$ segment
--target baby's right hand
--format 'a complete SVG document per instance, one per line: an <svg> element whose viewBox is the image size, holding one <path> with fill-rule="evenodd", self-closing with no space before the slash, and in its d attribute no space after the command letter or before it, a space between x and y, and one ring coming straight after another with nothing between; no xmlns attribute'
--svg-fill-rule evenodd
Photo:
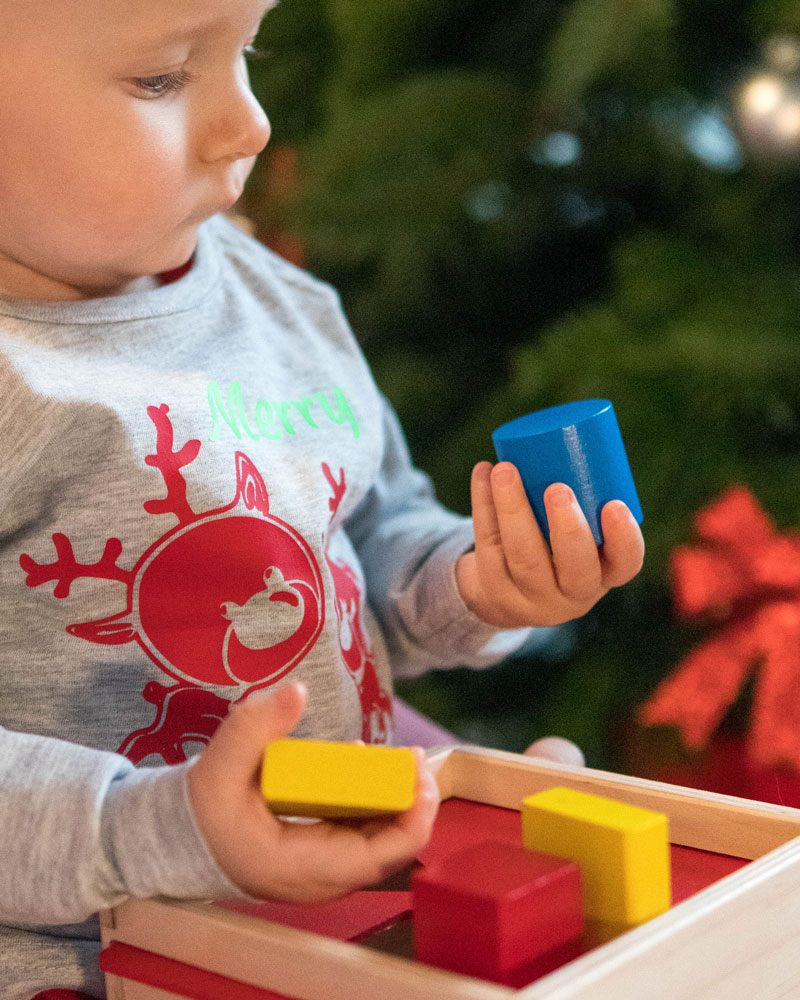
<svg viewBox="0 0 800 1000"><path fill-rule="evenodd" d="M189 794L198 825L217 863L233 882L251 896L298 902L319 902L340 896L363 886L374 884L411 862L429 838L439 801L438 788L421 752L418 756L416 797L412 809L393 817L358 822L286 822L269 812L260 793L260 770L264 747L271 740L288 736L301 718L308 697L304 685L292 682L265 698L252 698L234 706L209 744L188 772Z"/></svg>

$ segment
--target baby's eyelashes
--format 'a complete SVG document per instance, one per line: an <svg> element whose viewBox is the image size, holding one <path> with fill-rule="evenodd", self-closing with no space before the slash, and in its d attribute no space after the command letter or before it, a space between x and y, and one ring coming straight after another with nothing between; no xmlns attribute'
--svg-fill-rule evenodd
<svg viewBox="0 0 800 1000"><path fill-rule="evenodd" d="M145 77L136 77L131 79L138 90L149 99L180 91L184 87L195 79L195 75L186 69L182 68L176 71ZM260 61L268 58L269 54L257 48L253 44L249 44L242 49L242 54L250 61Z"/></svg>
<svg viewBox="0 0 800 1000"><path fill-rule="evenodd" d="M184 68L176 71L145 78L133 78L133 82L138 89L151 98L178 91L194 79L194 75Z"/></svg>

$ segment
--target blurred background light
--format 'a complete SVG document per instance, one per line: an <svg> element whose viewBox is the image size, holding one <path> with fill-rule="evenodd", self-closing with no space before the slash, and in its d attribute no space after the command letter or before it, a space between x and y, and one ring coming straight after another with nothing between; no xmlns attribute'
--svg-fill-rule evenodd
<svg viewBox="0 0 800 1000"><path fill-rule="evenodd" d="M756 159L790 163L800 157L800 41L791 36L779 36L768 40L762 45L758 65L749 72L734 92L733 105L737 129L749 153Z"/></svg>
<svg viewBox="0 0 800 1000"><path fill-rule="evenodd" d="M550 134L532 147L531 157L537 164L554 167L563 167L572 165L578 162L581 156L582 146L578 137L569 131L558 131Z"/></svg>
<svg viewBox="0 0 800 1000"><path fill-rule="evenodd" d="M740 146L719 109L707 109L698 111L691 116L684 130L683 139L688 149L705 164L713 169L734 171L742 168L743 162Z"/></svg>

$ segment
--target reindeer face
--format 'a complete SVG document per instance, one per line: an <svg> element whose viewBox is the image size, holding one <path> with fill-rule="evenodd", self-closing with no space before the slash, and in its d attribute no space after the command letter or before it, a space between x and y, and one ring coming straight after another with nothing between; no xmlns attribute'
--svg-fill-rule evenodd
<svg viewBox="0 0 800 1000"><path fill-rule="evenodd" d="M270 685L291 671L317 640L324 618L324 598L319 566L307 542L293 527L270 513L267 488L258 470L243 452L236 453L236 491L230 504L204 513L195 513L186 499L186 483L180 470L195 460L201 443L192 439L176 451L167 405L147 409L157 429L157 454L146 456L146 463L161 470L167 490L166 498L146 501L143 508L152 515L171 514L180 522L160 536L128 571L117 564L123 545L111 538L97 563L79 563L65 534L54 535L57 558L54 563L39 563L26 554L19 558L30 587L55 580L54 597L67 598L74 580L87 576L126 583L127 608L106 618L68 625L69 634L92 642L117 645L135 640L164 672L180 682L230 689L236 698L255 688Z"/></svg>
<svg viewBox="0 0 800 1000"><path fill-rule="evenodd" d="M192 682L241 688L273 682L286 674L301 659L318 634L321 616L320 581L303 540L286 524L273 517L242 517L233 512L228 516L217 515L194 523L179 536L169 537L151 556L138 575L136 591L139 619L138 635L175 675Z"/></svg>
<svg viewBox="0 0 800 1000"><path fill-rule="evenodd" d="M185 743L208 742L231 703L286 676L311 650L325 622L325 597L319 563L305 538L289 524L270 513L268 491L258 469L244 453L236 452L236 490L231 502L215 510L196 512L188 501L183 469L194 462L202 445L195 439L176 447L168 405L147 407L156 430L156 452L145 457L146 464L160 471L168 495L143 502L144 510L152 516L169 515L177 521L137 558L127 554L121 566L122 542L111 537L97 562L80 562L67 535L54 533L55 561L44 562L22 553L19 563L31 588L53 581L55 599L68 599L73 581L84 577L125 584L127 605L115 615L67 625L68 634L89 642L111 645L135 642L170 680L170 686L152 681L145 686L143 698L157 708L152 724L129 734L117 750L136 762L155 754L172 764L185 759ZM358 690L362 708L362 739L384 742L389 738L391 699L380 687L369 644L360 619L362 589L351 567L329 556L325 540L324 555L333 579L343 661ZM321 470L331 489L331 523L347 490L343 468L336 477L324 462Z"/></svg>
<svg viewBox="0 0 800 1000"><path fill-rule="evenodd" d="M257 592L242 605L229 601L222 604L222 616L231 623L230 630L234 632L239 643L251 650L268 648L287 639L296 632L303 618L304 598L297 588L285 582L284 575L278 567L270 567L263 575L265 589Z"/></svg>

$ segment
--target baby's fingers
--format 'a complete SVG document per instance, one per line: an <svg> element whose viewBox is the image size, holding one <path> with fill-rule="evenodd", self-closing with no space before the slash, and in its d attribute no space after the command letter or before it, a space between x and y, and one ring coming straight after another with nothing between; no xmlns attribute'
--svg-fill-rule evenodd
<svg viewBox="0 0 800 1000"><path fill-rule="evenodd" d="M386 876L412 861L429 840L440 801L438 787L422 752L417 750L417 774L414 804L409 810L399 814L391 822L374 826L370 834L370 849L374 859Z"/></svg>
<svg viewBox="0 0 800 1000"><path fill-rule="evenodd" d="M603 553L603 583L606 588L622 586L635 576L641 568L643 562L645 547L641 531L635 519L623 501L615 500L606 504L601 513L601 521L604 538Z"/></svg>
<svg viewBox="0 0 800 1000"><path fill-rule="evenodd" d="M481 462L473 470L471 486L475 549L461 557L457 565L457 579L460 593L467 606L484 621L499 627L515 627L527 620L529 596L521 590L519 580L525 588L533 581L539 585L543 576L553 578L548 555L542 552L546 547L526 500L518 474L512 465L504 462L493 468L489 462ZM524 523L518 524L521 509Z"/></svg>
<svg viewBox="0 0 800 1000"><path fill-rule="evenodd" d="M516 590L527 600L538 599L539 595L554 585L553 569L549 551L526 496L522 481L516 468L508 463L500 463L492 470L491 485L497 520L499 538L508 575Z"/></svg>
<svg viewBox="0 0 800 1000"><path fill-rule="evenodd" d="M431 834L434 821L436 817L440 801L438 786L422 750L415 748L417 760L417 770L415 790L415 799L412 808L398 815L395 825L401 833L406 850L418 851L426 844Z"/></svg>
<svg viewBox="0 0 800 1000"><path fill-rule="evenodd" d="M602 578L600 561L596 544L590 527L573 491L566 484L558 483L549 486L543 495L550 532L550 542L559 590L568 600L580 602L585 601L594 602L602 592Z"/></svg>
<svg viewBox="0 0 800 1000"><path fill-rule="evenodd" d="M487 462L481 462L474 467L471 480L471 498L475 539L475 550L481 575L490 578L506 574L506 568L501 536L492 491L492 465Z"/></svg>
<svg viewBox="0 0 800 1000"><path fill-rule="evenodd" d="M439 803L438 787L423 757L419 752L414 805L409 810L391 818L378 818L366 821L325 821L314 824L282 824L283 843L295 860L293 867L305 869L305 879L292 887L292 898L307 902L320 902L381 881L411 863L429 839Z"/></svg>

